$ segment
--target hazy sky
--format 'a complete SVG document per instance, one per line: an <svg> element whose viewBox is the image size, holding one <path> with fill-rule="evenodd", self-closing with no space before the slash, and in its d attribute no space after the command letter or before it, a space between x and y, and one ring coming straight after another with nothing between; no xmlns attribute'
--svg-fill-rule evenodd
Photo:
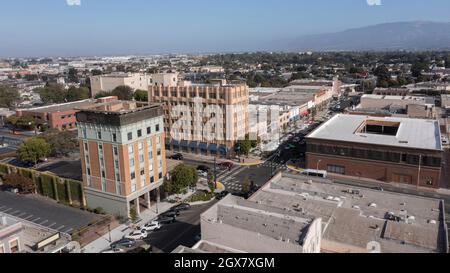
<svg viewBox="0 0 450 273"><path fill-rule="evenodd" d="M256 49L264 43L286 38L293 38L301 35L332 32L379 23L416 20L449 21L450 1L446 0L1 0L0 31L0 57L33 56L139 54L178 52L243 51Z"/></svg>

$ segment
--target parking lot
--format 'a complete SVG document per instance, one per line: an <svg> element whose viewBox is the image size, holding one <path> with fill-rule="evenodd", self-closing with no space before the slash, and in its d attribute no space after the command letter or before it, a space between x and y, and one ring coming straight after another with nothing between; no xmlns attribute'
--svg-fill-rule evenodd
<svg viewBox="0 0 450 273"><path fill-rule="evenodd" d="M62 232L71 234L72 232L100 219L100 216L77 209L58 204L56 202L34 195L18 195L8 192L0 191L0 213L6 214L49 228Z"/></svg>

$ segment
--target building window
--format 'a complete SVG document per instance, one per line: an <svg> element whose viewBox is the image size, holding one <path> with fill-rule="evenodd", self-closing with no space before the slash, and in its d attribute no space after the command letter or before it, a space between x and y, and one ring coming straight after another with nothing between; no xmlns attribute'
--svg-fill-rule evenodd
<svg viewBox="0 0 450 273"><path fill-rule="evenodd" d="M129 144L128 147L128 152L129 154L133 154L133 144Z"/></svg>
<svg viewBox="0 0 450 273"><path fill-rule="evenodd" d="M86 129L81 130L83 131L83 138L86 139L87 138L87 134Z"/></svg>
<svg viewBox="0 0 450 273"><path fill-rule="evenodd" d="M133 139L132 132L128 133L128 140L131 141Z"/></svg>
<svg viewBox="0 0 450 273"><path fill-rule="evenodd" d="M118 169L119 167L119 161L117 160L115 160L115 168Z"/></svg>
<svg viewBox="0 0 450 273"><path fill-rule="evenodd" d="M154 183L155 181L154 177L152 176L150 179L150 183Z"/></svg>
<svg viewBox="0 0 450 273"><path fill-rule="evenodd" d="M143 149L143 144L141 141L139 144L138 142L138 147L139 151L142 151Z"/></svg>
<svg viewBox="0 0 450 273"><path fill-rule="evenodd" d="M116 133L114 133L112 134L113 142L117 142L117 137Z"/></svg>
<svg viewBox="0 0 450 273"><path fill-rule="evenodd" d="M327 171L331 173L341 174L344 175L345 173L345 167L333 165L328 165L327 167Z"/></svg>
<svg viewBox="0 0 450 273"><path fill-rule="evenodd" d="M102 170L101 174L102 176L102 178L106 178L105 171Z"/></svg>
<svg viewBox="0 0 450 273"><path fill-rule="evenodd" d="M144 155L142 154L139 155L140 163L144 163Z"/></svg>
<svg viewBox="0 0 450 273"><path fill-rule="evenodd" d="M140 175L143 176L145 176L145 170L143 167L140 171Z"/></svg>
<svg viewBox="0 0 450 273"><path fill-rule="evenodd" d="M102 134L100 130L97 134L98 139L101 140L102 138Z"/></svg>
<svg viewBox="0 0 450 273"><path fill-rule="evenodd" d="M135 172L132 172L131 175L131 180L135 180L136 178Z"/></svg>
<svg viewBox="0 0 450 273"><path fill-rule="evenodd" d="M150 135L151 133L151 127L147 127L147 135Z"/></svg>
<svg viewBox="0 0 450 273"><path fill-rule="evenodd" d="M19 246L19 240L17 239L15 239L9 242L10 253L16 253L20 251Z"/></svg>
<svg viewBox="0 0 450 273"><path fill-rule="evenodd" d="M103 148L102 144L99 144L98 147L101 152L103 149Z"/></svg>
<svg viewBox="0 0 450 273"><path fill-rule="evenodd" d="M161 156L161 151L160 148L157 152L157 156Z"/></svg>
<svg viewBox="0 0 450 273"><path fill-rule="evenodd" d="M162 179L163 175L162 173L159 173L159 179Z"/></svg>
<svg viewBox="0 0 450 273"><path fill-rule="evenodd" d="M161 131L160 130L160 126L161 125L157 124L155 130L157 132Z"/></svg>
<svg viewBox="0 0 450 273"><path fill-rule="evenodd" d="M104 179L102 179L102 191L105 192L106 192L106 180Z"/></svg>
<svg viewBox="0 0 450 273"><path fill-rule="evenodd" d="M131 167L135 166L135 163L134 158L131 158L130 161L130 165Z"/></svg>
<svg viewBox="0 0 450 273"><path fill-rule="evenodd" d="M142 137L142 130L138 130L137 133L138 138Z"/></svg>
<svg viewBox="0 0 450 273"><path fill-rule="evenodd" d="M85 151L88 151L88 145L89 144L85 143L84 144Z"/></svg>
<svg viewBox="0 0 450 273"><path fill-rule="evenodd" d="M90 164L89 156L87 154L85 158L86 164Z"/></svg>
<svg viewBox="0 0 450 273"><path fill-rule="evenodd" d="M114 154L116 156L118 156L118 148L116 147L113 148Z"/></svg>
<svg viewBox="0 0 450 273"><path fill-rule="evenodd" d="M91 173L91 169L89 168L87 168L87 173L90 177Z"/></svg>

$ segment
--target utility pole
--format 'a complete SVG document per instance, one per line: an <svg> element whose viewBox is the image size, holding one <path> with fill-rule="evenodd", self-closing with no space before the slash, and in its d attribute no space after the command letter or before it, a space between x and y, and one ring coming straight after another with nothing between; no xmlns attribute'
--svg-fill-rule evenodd
<svg viewBox="0 0 450 273"><path fill-rule="evenodd" d="M418 170L417 185L417 190L419 187L420 179L421 165L422 155L419 155L419 166Z"/></svg>
<svg viewBox="0 0 450 273"><path fill-rule="evenodd" d="M214 159L214 186L216 190L217 188L217 154Z"/></svg>

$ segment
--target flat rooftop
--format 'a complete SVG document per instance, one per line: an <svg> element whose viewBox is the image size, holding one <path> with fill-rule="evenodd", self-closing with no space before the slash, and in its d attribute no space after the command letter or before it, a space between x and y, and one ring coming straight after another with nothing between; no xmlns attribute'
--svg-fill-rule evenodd
<svg viewBox="0 0 450 273"><path fill-rule="evenodd" d="M440 128L439 122L435 120L430 120L390 117L376 117L360 115L354 115L338 114L333 117L327 122L308 135L306 139L315 139L377 145L399 147L413 149L437 150L442 151L442 146ZM382 128L388 128L390 133L372 133L370 126Z"/></svg>
<svg viewBox="0 0 450 273"><path fill-rule="evenodd" d="M435 102L433 97L426 97L406 96L384 95L366 94L362 96L362 99L370 99L389 100L409 101L411 101L412 102L426 104L434 105Z"/></svg>
<svg viewBox="0 0 450 273"><path fill-rule="evenodd" d="M446 251L444 245L445 235L443 223L440 222L442 210L440 200L418 197L335 184L325 179L315 178L284 173L278 175L269 183L247 201L255 203L261 206L268 206L282 209L287 213L300 213L305 218L322 218L323 239L365 249L372 241L380 244L382 253L414 253L441 252Z"/></svg>
<svg viewBox="0 0 450 273"><path fill-rule="evenodd" d="M52 105L34 108L22 109L18 109L18 111L27 112L48 113L63 112L90 106L95 105L96 100L92 99L88 99L86 100L78 101L66 103Z"/></svg>
<svg viewBox="0 0 450 273"><path fill-rule="evenodd" d="M314 99L314 93L305 92L285 91L281 91L274 94L268 96L260 97L258 101L252 102L250 103L254 104L277 105L291 105L300 106L305 104Z"/></svg>

